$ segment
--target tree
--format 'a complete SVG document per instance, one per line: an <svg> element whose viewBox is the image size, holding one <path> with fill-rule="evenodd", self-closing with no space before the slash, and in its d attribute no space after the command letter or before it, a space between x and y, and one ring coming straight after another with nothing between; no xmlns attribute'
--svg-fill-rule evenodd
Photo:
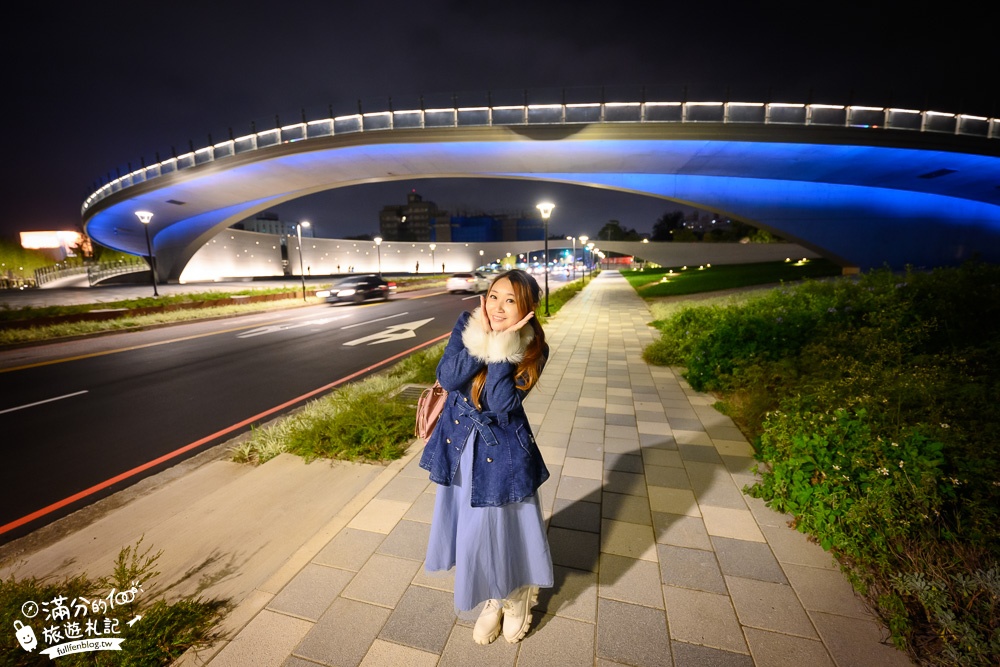
<svg viewBox="0 0 1000 667"><path fill-rule="evenodd" d="M672 240L679 242L698 242L702 240L702 238L696 231L686 228L682 228L675 231L672 235Z"/></svg>
<svg viewBox="0 0 1000 667"><path fill-rule="evenodd" d="M760 229L754 229L748 236L749 241L752 243L780 243L784 242L784 239L766 230Z"/></svg>
<svg viewBox="0 0 1000 667"><path fill-rule="evenodd" d="M595 242L606 241L639 241L642 237L636 230L629 228L622 227L618 220L609 220L599 231L596 237L594 238Z"/></svg>
<svg viewBox="0 0 1000 667"><path fill-rule="evenodd" d="M681 228L685 217L683 212L679 210L675 210L660 217L654 225L651 240L656 241L674 241L673 232Z"/></svg>

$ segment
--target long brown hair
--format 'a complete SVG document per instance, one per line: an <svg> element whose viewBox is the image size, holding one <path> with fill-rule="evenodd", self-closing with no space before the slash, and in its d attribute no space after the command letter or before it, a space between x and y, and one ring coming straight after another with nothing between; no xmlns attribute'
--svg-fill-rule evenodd
<svg viewBox="0 0 1000 667"><path fill-rule="evenodd" d="M533 328L534 338L527 346L522 360L518 365L515 372L515 382L518 388L527 391L536 383L540 375L548 348L543 330L536 315L526 324ZM540 299L540 289L536 280L528 273L519 269L512 269L500 274L494 278L487 293L487 298L497 282L505 278L509 280L513 289L515 301L519 311L525 315L538 307ZM485 367L474 377L470 393L473 403L478 410L482 410L480 398L486 380L487 370Z"/></svg>

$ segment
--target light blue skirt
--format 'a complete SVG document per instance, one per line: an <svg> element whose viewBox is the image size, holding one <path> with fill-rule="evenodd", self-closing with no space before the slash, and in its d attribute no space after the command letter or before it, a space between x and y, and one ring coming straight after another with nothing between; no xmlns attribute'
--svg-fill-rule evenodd
<svg viewBox="0 0 1000 667"><path fill-rule="evenodd" d="M474 448L477 444L477 433L474 429L464 446L459 466L451 486L438 486L425 564L427 572L446 571L455 566L455 606L458 611L469 611L486 599L503 599L520 586L531 585L545 588L553 586L553 566L537 493L521 502L495 507L471 507L471 474Z"/></svg>

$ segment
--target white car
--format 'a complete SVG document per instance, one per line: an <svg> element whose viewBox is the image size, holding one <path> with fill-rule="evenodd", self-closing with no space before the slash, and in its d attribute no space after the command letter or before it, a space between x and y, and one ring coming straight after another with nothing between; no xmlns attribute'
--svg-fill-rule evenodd
<svg viewBox="0 0 1000 667"><path fill-rule="evenodd" d="M454 293L464 292L479 293L488 290L490 280L480 272L471 272L469 273L457 273L448 278L446 284L446 288L449 292Z"/></svg>

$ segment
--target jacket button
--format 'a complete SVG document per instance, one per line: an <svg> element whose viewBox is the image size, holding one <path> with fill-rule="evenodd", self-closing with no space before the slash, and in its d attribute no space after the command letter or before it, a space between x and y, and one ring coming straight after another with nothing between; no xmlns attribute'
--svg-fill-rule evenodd
<svg viewBox="0 0 1000 667"><path fill-rule="evenodd" d="M457 420L454 420L454 422L457 426L459 424L459 420L455 419Z"/></svg>
<svg viewBox="0 0 1000 667"><path fill-rule="evenodd" d="M463 401L466 402L469 400L465 397L463 397Z"/></svg>
<svg viewBox="0 0 1000 667"><path fill-rule="evenodd" d="M494 462L493 461L493 459L491 458L487 458L487 462L490 463Z"/></svg>
<svg viewBox="0 0 1000 667"><path fill-rule="evenodd" d="M449 444L451 443L451 439L450 438L446 438L446 443Z"/></svg>

